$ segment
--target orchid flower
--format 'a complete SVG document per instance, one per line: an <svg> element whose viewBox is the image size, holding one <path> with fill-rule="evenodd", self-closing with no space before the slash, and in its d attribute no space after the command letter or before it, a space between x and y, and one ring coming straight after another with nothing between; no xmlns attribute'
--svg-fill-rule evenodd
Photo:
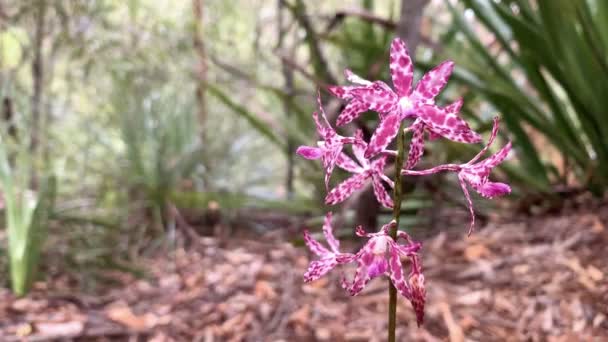
<svg viewBox="0 0 608 342"><path fill-rule="evenodd" d="M358 130L355 135L355 141L352 146L353 152L359 164L342 152L335 161L340 168L355 174L339 184L328 193L325 199L325 203L331 205L343 202L347 198L353 193L364 186L367 179L371 178L374 193L379 203L388 208L393 208L393 202L391 197L384 186L383 181L389 184L392 188L395 184L384 174L384 170L387 156L382 156L374 160L370 160L364 156L364 152L367 147L367 145L363 139L363 134L361 130Z"/></svg>
<svg viewBox="0 0 608 342"><path fill-rule="evenodd" d="M494 120L493 130L487 144L475 157L465 164L447 164L438 166L427 170L415 171L406 169L401 171L403 175L428 175L444 171L451 171L458 172L458 178L468 204L471 217L471 222L468 234L472 233L475 222L475 215L471 198L467 188L467 183L483 197L490 198L507 194L511 192L510 186L504 183L493 182L489 181L489 175L492 169L501 163L508 155L511 149L511 142L507 143L503 148L493 155L484 160L477 162L482 155L487 151L495 139L498 131L499 123L498 116Z"/></svg>
<svg viewBox="0 0 608 342"><path fill-rule="evenodd" d="M325 170L325 185L327 190L329 187L329 181L335 165L337 158L341 154L344 144L354 143L354 139L352 138L340 136L332 127L328 120L320 99L320 93L317 98L318 103L323 120L323 124L319 119L317 111L313 113L313 117L317 131L322 140L317 142L317 147L305 146L300 146L296 151L296 153L307 159L312 160L321 158L324 170Z"/></svg>
<svg viewBox="0 0 608 342"><path fill-rule="evenodd" d="M455 64L451 61L445 61L424 75L412 90L413 70L413 64L405 44L401 39L395 38L391 44L390 61L390 69L395 92L386 83L379 81L372 82L365 80L349 71L346 72L347 79L359 86L333 87L328 88L334 95L350 101L338 118L337 125L342 125L353 120L366 110L373 110L378 112L380 116L380 122L371 139L365 154L368 158L384 150L396 136L402 120L409 117L417 117L428 126L434 128L434 133L455 141L470 143L475 143L481 140L480 136L469 128L465 121L461 119L454 113L448 112L435 106L434 99L445 86Z"/></svg>
<svg viewBox="0 0 608 342"><path fill-rule="evenodd" d="M367 233L359 226L356 230L357 236L370 238L368 241L356 255L358 266L353 280L350 284L343 278L343 287L353 296L359 294L368 282L375 277L387 275L400 293L412 303L416 313L418 325L423 321L425 297L424 279L419 261L416 254L421 247L420 243L412 241L407 233L399 230L397 237L405 239L408 244L402 245L397 243L389 234L389 230L397 226L394 220L383 226L378 233ZM412 270L407 281L404 276L401 257L411 258Z"/></svg>
<svg viewBox="0 0 608 342"><path fill-rule="evenodd" d="M304 275L304 282L310 282L318 279L334 268L338 265L348 263L354 261L356 255L349 253L343 253L339 252L339 241L333 236L333 228L331 223L332 217L332 213L330 212L326 214L323 227L323 232L330 248L329 250L314 239L312 237L308 231L304 231L304 240L309 249L315 254L320 257L320 260L316 260L311 262L307 271Z"/></svg>
<svg viewBox="0 0 608 342"><path fill-rule="evenodd" d="M468 188L470 186L484 197L491 198L509 193L511 189L507 184L489 181L490 172L508 156L511 148L510 142L497 152L484 160L480 160L496 139L499 123L496 119L488 142L478 154L465 164L445 164L426 170L412 170L420 160L424 152L425 137L431 140L443 138L462 143L479 143L482 139L458 114L463 104L462 98L443 108L436 105L435 98L445 86L454 68L453 61L445 61L424 75L413 88L413 64L404 42L397 38L392 41L390 52L390 69L393 88L381 81L370 81L362 78L347 69L344 74L351 85L329 87L329 92L348 103L336 119L336 125L341 126L351 122L367 111L376 111L379 116L379 123L369 142L363 139L363 131L357 130L353 137L343 137L337 134L328 121L318 96L318 101L323 121L319 120L319 114L313 114L318 133L321 137L317 147L301 146L296 152L308 159L321 159L325 170L325 185L328 190L331 173L336 165L353 174L330 190L325 197L325 203L331 205L341 203L371 181L376 199L386 208L395 207L394 220L375 233L366 233L360 226L355 230L358 236L369 239L356 254L340 252L338 240L333 235L331 223L331 213L326 214L323 229L329 248L314 240L307 231L303 232L306 244L319 259L312 261L304 276L306 282L316 280L337 266L350 263L357 263L352 282L342 278L342 286L353 296L359 294L371 279L381 276L389 276L391 284L389 300L388 341L396 342L396 299L398 293L410 301L414 309L419 327L423 323L426 292L425 281L418 253L422 245L412 240L407 233L398 230L397 224L403 197L401 191L397 191L391 196L387 190L387 185L394 190L401 190L402 175L428 175L444 171L456 172L465 197L471 217L469 235L474 230L475 214ZM384 174L387 158L393 157L401 163L405 156L405 145L400 142L396 151L386 149L399 133L400 140L411 130L412 134L407 161L401 165L396 165L394 182ZM404 274L402 258L408 258L410 267L409 274ZM400 133L400 128L404 119L413 119L412 123ZM352 146L353 159L343 151L345 143Z"/></svg>

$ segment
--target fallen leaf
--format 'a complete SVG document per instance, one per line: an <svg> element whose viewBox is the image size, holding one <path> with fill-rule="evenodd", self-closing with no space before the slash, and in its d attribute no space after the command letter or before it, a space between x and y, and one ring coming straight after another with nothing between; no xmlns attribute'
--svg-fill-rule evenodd
<svg viewBox="0 0 608 342"><path fill-rule="evenodd" d="M111 306L105 311L108 318L129 328L137 331L141 331L152 327L156 324L156 320L154 315L147 314L149 315L138 316L133 313L131 309L127 306L120 305L118 306Z"/></svg>
<svg viewBox="0 0 608 342"><path fill-rule="evenodd" d="M72 322L42 323L36 323L35 326L38 335L42 335L46 338L52 339L59 338L65 338L76 337L80 335L84 330L84 323L80 321L70 321Z"/></svg>
<svg viewBox="0 0 608 342"><path fill-rule="evenodd" d="M483 257L491 255L489 250L485 245L481 244L472 244L474 245L467 246L464 252L465 258L469 261L474 261Z"/></svg>
<svg viewBox="0 0 608 342"><path fill-rule="evenodd" d="M310 312L310 308L308 304L306 304L301 308L290 315L288 321L291 323L299 325L306 325L309 321Z"/></svg>

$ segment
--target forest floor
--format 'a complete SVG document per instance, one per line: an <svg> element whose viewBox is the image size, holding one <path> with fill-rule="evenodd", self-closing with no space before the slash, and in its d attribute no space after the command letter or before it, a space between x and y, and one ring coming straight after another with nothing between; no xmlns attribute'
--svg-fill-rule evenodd
<svg viewBox="0 0 608 342"><path fill-rule="evenodd" d="M339 271L312 284L303 284L302 277L310 257L305 249L286 242L276 232L262 238L226 241L215 238L202 238L186 249L177 249L173 255L159 255L144 262L150 274L142 280L127 274L117 274L116 279L122 283L100 296L89 296L66 290L65 283L42 283L26 298L14 298L7 289L0 289L0 341L48 341L56 339L86 341L384 341L386 333L387 282L376 278L358 297L350 298L339 286ZM398 336L400 341L594 341L608 341L608 207L604 204L548 216L523 218L505 223L491 223L468 238L463 232L441 233L424 241L422 255L428 295L425 322L421 328L416 327L413 311L409 303L401 298L398 308Z"/></svg>

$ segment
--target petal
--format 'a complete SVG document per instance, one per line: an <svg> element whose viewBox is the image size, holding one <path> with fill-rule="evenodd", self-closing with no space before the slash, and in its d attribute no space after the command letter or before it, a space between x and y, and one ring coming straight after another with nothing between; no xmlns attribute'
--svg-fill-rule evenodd
<svg viewBox="0 0 608 342"><path fill-rule="evenodd" d="M435 106L430 106L423 106L418 109L418 116L427 126L429 130L436 134L457 142L474 143L481 141L481 136L472 130L465 121L456 114L447 112L445 109L441 109Z"/></svg>
<svg viewBox="0 0 608 342"><path fill-rule="evenodd" d="M467 202L471 218L471 221L470 226L468 232L469 237L473 231L475 222L475 215L473 207L473 204L464 178L460 175L459 176L459 181Z"/></svg>
<svg viewBox="0 0 608 342"><path fill-rule="evenodd" d="M359 76L354 73L349 69L345 69L344 73L346 78L349 82L354 83L359 85L368 86L373 84L369 81Z"/></svg>
<svg viewBox="0 0 608 342"><path fill-rule="evenodd" d="M364 168L370 165L370 161L365 157L365 151L368 147L367 143L363 139L363 131L360 129L358 129L355 134L355 142L352 146L353 153L355 157Z"/></svg>
<svg viewBox="0 0 608 342"><path fill-rule="evenodd" d="M424 318L424 310L425 304L426 290L424 284L425 279L423 273L414 273L410 278L409 282L410 282L412 296L410 300L416 314L417 320L417 325L420 326L423 324Z"/></svg>
<svg viewBox="0 0 608 342"><path fill-rule="evenodd" d="M381 120L376 130L371 138L364 156L368 158L378 153L386 148L390 144L397 134L400 127L401 121L401 116L394 114L388 115Z"/></svg>
<svg viewBox="0 0 608 342"><path fill-rule="evenodd" d="M319 119L318 114L317 112L313 112L312 117L313 115L313 120L314 120L317 132L324 140L327 139L327 129L321 123Z"/></svg>
<svg viewBox="0 0 608 342"><path fill-rule="evenodd" d="M416 255L417 252L421 249L422 245L422 244L418 242L414 242L408 245L397 245L396 243L395 247L400 254L406 257L410 257Z"/></svg>
<svg viewBox="0 0 608 342"><path fill-rule="evenodd" d="M361 102L356 100L352 100L351 102L347 104L343 111L340 114L337 119L336 124L338 126L342 126L348 123L359 117L361 113L367 111L366 105Z"/></svg>
<svg viewBox="0 0 608 342"><path fill-rule="evenodd" d="M359 87L350 91L354 98L364 105L366 109L384 113L390 112L398 102L397 95L383 81L375 81L372 86L364 87Z"/></svg>
<svg viewBox="0 0 608 342"><path fill-rule="evenodd" d="M434 99L441 91L445 87L454 67L454 62L448 60L442 63L424 75L418 83L412 95L415 100L422 101L423 103L434 104Z"/></svg>
<svg viewBox="0 0 608 342"><path fill-rule="evenodd" d="M334 253L339 253L339 248L340 244L338 240L334 237L333 233L332 220L332 213L328 212L325 217L323 228L323 232L325 236L327 242Z"/></svg>
<svg viewBox="0 0 608 342"><path fill-rule="evenodd" d="M384 174L384 169L386 165L387 157L388 156L380 156L380 157L372 161L370 165L370 168L378 174L379 176Z"/></svg>
<svg viewBox="0 0 608 342"><path fill-rule="evenodd" d="M322 149L314 147L306 146L300 146L296 151L297 154L307 159L311 160L320 159L323 153Z"/></svg>
<svg viewBox="0 0 608 342"><path fill-rule="evenodd" d="M324 110L321 98L320 91L318 91L317 94L317 103L321 112L323 120L324 120L328 128L335 133L335 132L331 126L327 118L327 116Z"/></svg>
<svg viewBox="0 0 608 342"><path fill-rule="evenodd" d="M479 165L483 165L483 166L491 168L495 167L501 163L508 155L511 150L513 144L509 141L503 148L496 153L490 157L479 163Z"/></svg>
<svg viewBox="0 0 608 342"><path fill-rule="evenodd" d="M444 108L444 109L446 112L455 114L459 113L460 110L463 104L463 100L461 97L454 102Z"/></svg>
<svg viewBox="0 0 608 342"><path fill-rule="evenodd" d="M398 252L393 248L389 248L389 275L392 283L397 289L401 295L408 299L412 298L410 289L404 278L402 264Z"/></svg>
<svg viewBox="0 0 608 342"><path fill-rule="evenodd" d="M422 156L424 151L424 125L421 121L419 124L414 124L415 127L412 129L413 133L410 143L410 147L406 164L406 168L407 170L411 169L418 163Z"/></svg>
<svg viewBox="0 0 608 342"><path fill-rule="evenodd" d="M329 251L311 236L308 230L304 230L304 239L305 243L311 252L321 257L323 257L331 254Z"/></svg>
<svg viewBox="0 0 608 342"><path fill-rule="evenodd" d="M334 268L339 264L335 258L326 258L328 259L323 259L310 262L309 266L304 276L304 282L310 282L318 279L329 272L329 271Z"/></svg>
<svg viewBox="0 0 608 342"><path fill-rule="evenodd" d="M490 147L494 141L497 135L499 127L499 118L498 116L493 118L493 128L490 137L488 141L482 150L473 158L466 165L470 165L476 162Z"/></svg>
<svg viewBox="0 0 608 342"><path fill-rule="evenodd" d="M327 190L329 186L329 181L337 160L341 153L342 147L341 143L336 145L332 147L332 149L325 151L323 157L323 166L325 170L325 177L324 177L326 189Z"/></svg>
<svg viewBox="0 0 608 342"><path fill-rule="evenodd" d="M507 194L511 192L510 186L504 183L494 182L487 182L480 187L476 187L476 191L482 195L483 197L490 198Z"/></svg>
<svg viewBox="0 0 608 342"><path fill-rule="evenodd" d="M330 93L339 98L345 100L350 99L352 96L351 91L357 87L349 86L328 86L327 89Z"/></svg>
<svg viewBox="0 0 608 342"><path fill-rule="evenodd" d="M363 169L354 161L348 156L346 154L342 153L341 153L336 160L336 165L345 170L352 173L359 173L363 171Z"/></svg>
<svg viewBox="0 0 608 342"><path fill-rule="evenodd" d="M359 294L371 278L369 276L366 265L359 260L358 264L353 281L350 286L344 278L342 281L342 287L348 291L351 296L355 296Z"/></svg>
<svg viewBox="0 0 608 342"><path fill-rule="evenodd" d="M406 175L416 175L414 176L428 175L444 171L459 171L463 168L459 165L455 164L444 164L430 169L417 171L415 170L402 170L401 174Z"/></svg>
<svg viewBox="0 0 608 342"><path fill-rule="evenodd" d="M368 173L364 172L364 173L355 174L338 185L329 192L325 198L325 203L329 205L334 205L342 202L350 196L354 192L362 187L363 187L365 181L368 177Z"/></svg>
<svg viewBox="0 0 608 342"><path fill-rule="evenodd" d="M386 255L375 255L374 253L371 263L367 266L368 272L370 278L373 278L384 275L388 272L389 267L388 262L385 256Z"/></svg>
<svg viewBox="0 0 608 342"><path fill-rule="evenodd" d="M390 53L390 69L393 85L400 97L406 96L410 94L413 75L413 64L405 43L400 38L396 38L392 41Z"/></svg>
<svg viewBox="0 0 608 342"><path fill-rule="evenodd" d="M376 176L375 175L372 179L373 190L376 198L381 205L387 208L393 208L393 202L391 197L385 188L381 181L380 177Z"/></svg>

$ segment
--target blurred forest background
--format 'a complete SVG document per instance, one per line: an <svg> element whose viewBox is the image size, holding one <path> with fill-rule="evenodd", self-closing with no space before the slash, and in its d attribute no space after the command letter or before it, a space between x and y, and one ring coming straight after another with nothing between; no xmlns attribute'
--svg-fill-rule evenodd
<svg viewBox="0 0 608 342"><path fill-rule="evenodd" d="M464 96L463 115L479 133L489 133L494 115L500 115L504 128L500 140L512 139L515 152L493 177L510 182L514 193L503 201L475 201L481 222L496 222L532 215L552 215L579 207L601 206L608 180L608 1L598 0L401 0L328 0L317 2L298 0L260 0L124 1L0 0L0 183L4 221L0 234L0 286L22 296L32 289L39 293L57 288L90 296L154 273L159 254L171 261L174 273L187 249L208 244L206 251L220 251L212 241L258 240L271 235L278 246L301 245L301 228L319 226L326 209L323 205L324 187L320 165L298 158L294 152L298 145L311 144L317 139L311 117L319 88L329 115L335 118L344 105L324 92L326 85L345 84L344 67L370 79L388 79L388 48L393 36L404 38L415 60L417 77L442 60L453 59L457 65L448 88L441 93L441 105ZM418 236L432 238L442 231L460 234L466 230L468 215L456 177L441 175L429 178L407 178L402 222ZM342 228L362 224L372 230L391 216L376 204L370 187L338 210ZM439 141L427 145L428 165L467 160L479 147ZM22 331L23 315L0 324L0 328L21 336L43 331L40 325ZM450 325L439 305L437 328L430 327L453 339L463 324ZM268 318L277 329L296 324L288 310ZM353 125L371 135L374 117L365 115ZM592 316L584 327L607 328L601 316ZM183 264L209 265L204 252ZM241 255L226 271L235 270L249 259ZM135 331L121 311L113 319ZM305 254L296 247L283 252L298 258ZM594 218L592 228L598 230L603 220ZM230 321L231 314L223 313L218 322ZM338 233L346 238L352 234L350 228Z"/></svg>

